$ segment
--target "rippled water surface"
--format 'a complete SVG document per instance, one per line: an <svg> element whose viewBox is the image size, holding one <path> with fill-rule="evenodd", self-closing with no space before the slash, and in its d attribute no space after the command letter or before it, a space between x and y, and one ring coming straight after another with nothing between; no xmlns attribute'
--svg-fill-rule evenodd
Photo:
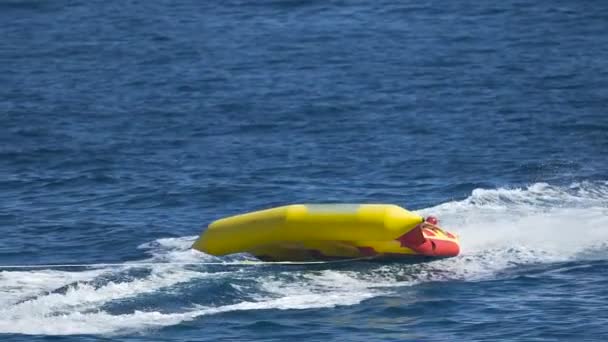
<svg viewBox="0 0 608 342"><path fill-rule="evenodd" d="M608 332L608 70L607 3L601 1L503 2L329 1L80 1L4 0L0 4L0 339L15 341L253 341L601 341ZM434 214L463 240L461 256L422 264L359 262L306 265L253 264L247 256L212 257L189 249L207 223L224 216L289 203L396 203L425 215ZM6 265L86 264L111 263L94 267L10 268Z"/></svg>

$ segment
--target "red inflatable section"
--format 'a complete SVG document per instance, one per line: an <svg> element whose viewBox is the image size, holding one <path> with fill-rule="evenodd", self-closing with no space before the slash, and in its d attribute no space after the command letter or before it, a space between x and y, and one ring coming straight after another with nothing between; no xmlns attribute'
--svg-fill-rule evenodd
<svg viewBox="0 0 608 342"><path fill-rule="evenodd" d="M460 249L457 242L433 237L425 237L422 226L418 226L409 232L396 239L400 242L402 247L407 247L422 255L440 257L450 257L459 255ZM430 236L435 236L436 234L430 231L426 234ZM446 232L446 236L448 234L454 236Z"/></svg>

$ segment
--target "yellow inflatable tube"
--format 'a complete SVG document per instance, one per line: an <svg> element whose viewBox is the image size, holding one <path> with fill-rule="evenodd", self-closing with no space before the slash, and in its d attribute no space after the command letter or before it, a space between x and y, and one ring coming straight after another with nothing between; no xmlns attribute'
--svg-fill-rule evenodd
<svg viewBox="0 0 608 342"><path fill-rule="evenodd" d="M212 222L193 245L194 249L213 255L222 255L246 252L266 260L319 260L382 255L395 256L405 255L442 256L454 256L454 242L458 248L457 238L451 234L444 232L438 227L425 223L423 217L395 205L385 204L297 204L259 211L225 218ZM451 242L448 253L438 253L437 245L444 245Z"/></svg>

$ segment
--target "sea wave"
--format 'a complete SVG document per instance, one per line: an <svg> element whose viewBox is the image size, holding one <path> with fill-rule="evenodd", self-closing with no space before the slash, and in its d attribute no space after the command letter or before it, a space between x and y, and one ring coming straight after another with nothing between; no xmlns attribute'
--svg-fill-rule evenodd
<svg viewBox="0 0 608 342"><path fill-rule="evenodd" d="M460 235L463 253L458 257L413 265L394 263L354 263L337 267L270 265L262 263L248 263L250 257L240 255L219 258L189 249L196 236L158 239L138 246L151 256L142 261L79 271L68 271L49 269L0 271L0 333L64 335L69 334L113 334L174 325L203 316L227 312L269 309L280 310L318 308L355 305L374 297L389 295L400 288L414 286L427 282L459 280L473 281L503 277L522 266L594 258L605 259L608 255L604 252L608 237L608 182L587 182L561 186L538 183L522 188L477 189L466 199L448 202L420 210L419 214L439 216L444 226ZM148 301L151 296L168 295L177 287L187 285L193 292L211 282L220 282L222 286L211 288L216 292L201 296L184 294L179 307L151 306ZM228 302L219 302L216 298L220 296L226 285L237 292ZM113 310L109 304L127 301L131 303L130 310ZM128 271L143 268L142 274Z"/></svg>

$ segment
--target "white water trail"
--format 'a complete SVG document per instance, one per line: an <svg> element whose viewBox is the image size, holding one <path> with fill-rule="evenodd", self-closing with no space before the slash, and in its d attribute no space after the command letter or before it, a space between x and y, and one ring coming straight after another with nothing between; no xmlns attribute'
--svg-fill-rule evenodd
<svg viewBox="0 0 608 342"><path fill-rule="evenodd" d="M103 268L84 271L24 270L0 272L0 333L64 335L69 334L116 334L174 325L203 316L225 312L270 309L278 310L320 308L357 304L364 300L390 293L401 287L430 281L490 279L515 266L539 263L547 263L592 258L607 258L606 247L608 240L608 182L571 184L567 188L538 183L525 188L503 189L477 189L467 198L420 210L421 214L438 216L446 229L456 232L461 238L462 256L418 265L380 264L359 268L291 269L287 266L266 271L252 267L224 268L214 272L203 267L193 268L169 263L223 262L242 258L216 258L189 249L195 237L161 239L139 246L151 256L146 262L158 263L143 267L150 272L134 278L113 280L94 286L99 277L112 277L117 268ZM176 310L150 307L143 298L170 292L178 286L186 284L194 289L214 281L222 281L243 295L231 303L215 304L193 296L188 299L191 303ZM137 307L128 313L114 313L104 306L129 299ZM56 292L51 290L67 285L65 291ZM125 263L125 269L136 267Z"/></svg>
<svg viewBox="0 0 608 342"><path fill-rule="evenodd" d="M567 187L558 187L543 183L537 183L525 188L501 189L475 189L471 196L461 201L453 201L419 211L424 215L432 214L441 218L441 225L459 234L462 252L459 257L438 262L438 267L448 267L465 279L483 278L510 267L523 264L561 262L581 258L603 259L607 257L606 248L608 241L608 183L577 183Z"/></svg>

